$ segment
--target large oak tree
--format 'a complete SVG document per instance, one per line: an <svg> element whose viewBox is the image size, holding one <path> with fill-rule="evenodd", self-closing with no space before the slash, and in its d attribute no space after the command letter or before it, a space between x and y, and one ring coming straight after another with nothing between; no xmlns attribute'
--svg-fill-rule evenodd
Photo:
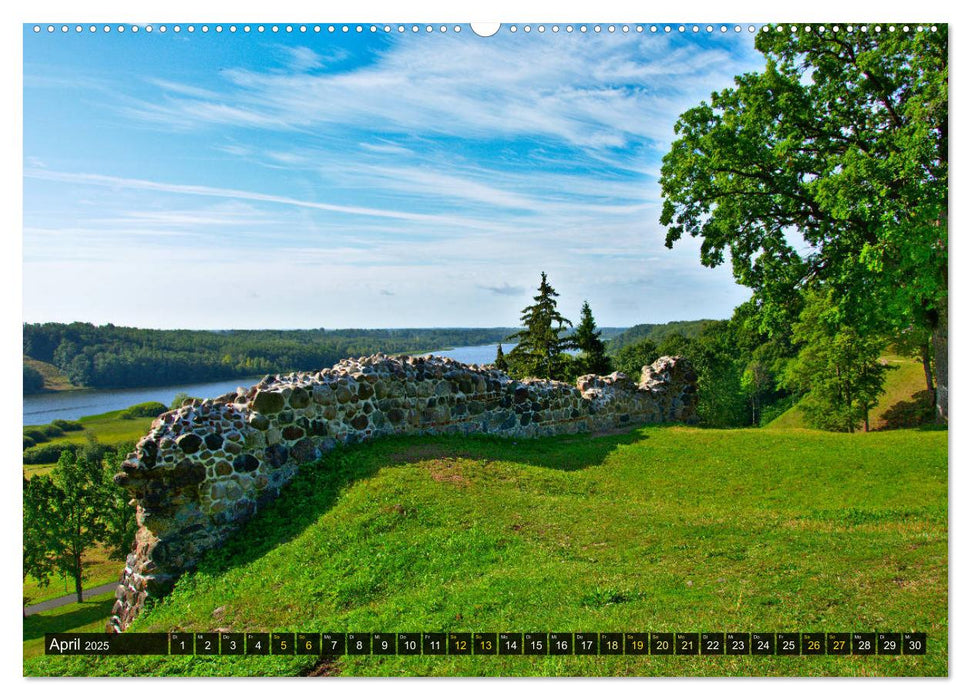
<svg viewBox="0 0 971 700"><path fill-rule="evenodd" d="M765 70L736 77L734 85L681 115L675 127L677 138L663 162L661 182L664 200L661 221L667 228L668 247L686 234L701 238L701 261L711 267L724 263L728 252L737 282L751 287L767 326L788 324L797 316L801 291L812 283L833 291L840 322L867 334L919 329L932 344L938 417L947 420L947 315L948 51L947 28L875 27L768 26L756 37L756 48L766 56Z"/></svg>

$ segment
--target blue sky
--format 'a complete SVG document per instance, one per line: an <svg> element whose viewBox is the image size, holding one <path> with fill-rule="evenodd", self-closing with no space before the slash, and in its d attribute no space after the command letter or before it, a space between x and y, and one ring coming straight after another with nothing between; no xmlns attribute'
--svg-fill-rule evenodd
<svg viewBox="0 0 971 700"><path fill-rule="evenodd" d="M703 269L693 240L665 249L657 177L679 113L731 83L733 75L763 67L750 33L685 34L601 32L508 32L484 39L469 32L355 32L249 32L54 32L24 30L24 321L82 321L168 328L481 326L514 325L545 270L560 295L560 309L573 320L587 298L601 326L728 315L749 293L732 282L729 268Z"/></svg>

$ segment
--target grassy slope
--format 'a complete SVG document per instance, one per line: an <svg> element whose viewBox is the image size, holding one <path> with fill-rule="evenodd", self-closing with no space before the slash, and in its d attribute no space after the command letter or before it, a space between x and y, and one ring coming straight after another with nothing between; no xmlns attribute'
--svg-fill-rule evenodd
<svg viewBox="0 0 971 700"><path fill-rule="evenodd" d="M912 359L894 355L889 355L882 358L890 364L891 370L885 375L884 392L879 398L877 406L871 413L871 430L877 430L887 427L887 419L894 410L899 410L903 404L909 404L915 401L915 395L927 391L922 364ZM767 425L768 428L781 429L808 428L798 403Z"/></svg>
<svg viewBox="0 0 971 700"><path fill-rule="evenodd" d="M671 427L642 429L620 435L511 441L485 438L401 438L332 454L315 469L306 469L286 493L192 575L183 578L172 595L136 623L133 631L232 629L236 631L798 631L921 630L930 634L927 657L498 657L343 657L327 665L332 674L371 675L942 675L947 673L947 433L906 431L850 435L768 429L723 431ZM297 675L319 663L311 657L248 657L42 658L26 661L27 674L176 675Z"/></svg>
<svg viewBox="0 0 971 700"><path fill-rule="evenodd" d="M71 383L65 374L54 365L34 359L24 355L23 358L23 363L37 370L42 376L44 380L44 389L47 391L57 391L74 390L79 388Z"/></svg>

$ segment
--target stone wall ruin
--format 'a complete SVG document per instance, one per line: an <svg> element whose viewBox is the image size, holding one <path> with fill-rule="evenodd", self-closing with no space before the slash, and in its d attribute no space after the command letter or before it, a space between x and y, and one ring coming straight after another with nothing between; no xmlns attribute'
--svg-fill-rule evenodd
<svg viewBox="0 0 971 700"><path fill-rule="evenodd" d="M127 458L115 480L132 494L139 528L119 584L108 631L124 631L144 606L146 599L166 594L181 573L193 567L205 552L217 546L280 492L302 466L335 447L383 436L406 434L483 433L514 438L597 431L649 423L696 421L697 391L695 374L684 358L664 356L643 370L639 384L619 372L605 377L585 374L575 385L540 379L516 380L490 366L467 365L442 357L374 357L347 359L323 371L266 377L256 385L212 400L192 401L159 417Z"/></svg>

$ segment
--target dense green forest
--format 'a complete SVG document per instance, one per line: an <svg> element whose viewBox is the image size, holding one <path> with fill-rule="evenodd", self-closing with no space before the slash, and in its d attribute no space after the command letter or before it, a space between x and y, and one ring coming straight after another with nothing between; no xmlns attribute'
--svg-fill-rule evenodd
<svg viewBox="0 0 971 700"><path fill-rule="evenodd" d="M670 335L679 334L689 338L697 338L702 332L706 326L717 321L709 319L701 319L692 321L674 321L666 323L645 323L635 325L612 337L604 333L604 338L611 338L607 344L608 351L615 353L622 348L636 343L643 340L650 340L656 343L660 343Z"/></svg>
<svg viewBox="0 0 971 700"><path fill-rule="evenodd" d="M330 366L343 358L383 352L388 354L423 352L449 347L488 344L500 341L517 329L511 328L244 330L215 331L157 330L84 323L47 323L23 325L23 351L25 356L57 366L74 385L96 388L120 388L211 381L279 372L314 370ZM25 369L25 388L41 389L35 377Z"/></svg>

